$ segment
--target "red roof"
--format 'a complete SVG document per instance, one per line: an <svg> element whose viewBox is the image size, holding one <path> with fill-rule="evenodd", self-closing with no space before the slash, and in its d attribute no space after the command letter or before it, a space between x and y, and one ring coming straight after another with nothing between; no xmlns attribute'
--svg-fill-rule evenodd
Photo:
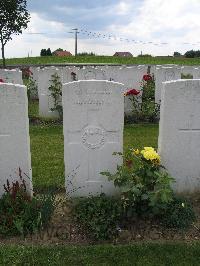
<svg viewBox="0 0 200 266"><path fill-rule="evenodd" d="M133 55L129 52L117 52L112 56L126 57L132 57Z"/></svg>
<svg viewBox="0 0 200 266"><path fill-rule="evenodd" d="M72 56L72 54L68 51L55 51L53 54L56 56L62 57L65 56Z"/></svg>

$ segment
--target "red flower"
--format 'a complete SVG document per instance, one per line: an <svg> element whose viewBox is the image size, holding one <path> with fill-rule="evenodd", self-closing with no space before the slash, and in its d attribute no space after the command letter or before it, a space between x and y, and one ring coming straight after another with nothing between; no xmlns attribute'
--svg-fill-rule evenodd
<svg viewBox="0 0 200 266"><path fill-rule="evenodd" d="M148 74L147 74L143 76L143 80L146 81L152 80L152 76Z"/></svg>
<svg viewBox="0 0 200 266"><path fill-rule="evenodd" d="M0 83L4 83L4 80L0 78Z"/></svg>
<svg viewBox="0 0 200 266"><path fill-rule="evenodd" d="M131 168L133 163L132 160L126 160L126 166L129 168Z"/></svg>
<svg viewBox="0 0 200 266"><path fill-rule="evenodd" d="M131 95L135 95L135 96L139 94L140 92L140 91L135 89L131 89L127 91L127 93L126 91L124 95L126 96Z"/></svg>

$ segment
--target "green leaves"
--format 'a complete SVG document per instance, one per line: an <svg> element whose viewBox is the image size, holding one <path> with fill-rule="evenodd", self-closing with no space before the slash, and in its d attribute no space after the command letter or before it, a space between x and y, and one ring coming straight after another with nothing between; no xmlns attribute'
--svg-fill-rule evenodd
<svg viewBox="0 0 200 266"><path fill-rule="evenodd" d="M27 1L25 0L1 0L0 9L0 40L2 48L2 55L4 67L5 67L5 62L4 47L8 41L12 39L12 34L17 34L17 35L22 33L22 30L27 28L27 25L30 20L30 15L27 10L26 5L27 7Z"/></svg>
<svg viewBox="0 0 200 266"><path fill-rule="evenodd" d="M11 188L4 194L0 200L0 234L5 235L20 235L24 236L30 233L34 233L39 230L45 227L48 223L55 207L55 196L52 194L47 194L43 196L39 196L31 198L24 190L22 186L17 186L13 195L14 188L14 183L8 187Z"/></svg>
<svg viewBox="0 0 200 266"><path fill-rule="evenodd" d="M78 222L81 227L86 230L91 237L97 240L104 240L111 239L118 234L117 226L118 227L123 212L122 205L119 199L110 197L106 197L103 193L99 196L81 199L75 204L73 213L75 221Z"/></svg>
<svg viewBox="0 0 200 266"><path fill-rule="evenodd" d="M127 213L129 208L132 208L132 206L137 206L137 210L140 215L147 210L153 215L163 211L167 204L172 201L173 195L171 184L174 180L163 168L149 160L145 160L140 154L136 155L134 154L133 149L130 149L122 155L124 162L122 165L118 165L115 173L113 174L107 171L101 172L101 174L106 176L110 180L114 181L114 185L120 189L122 202L123 206L126 206ZM114 153L114 155L119 155L118 153Z"/></svg>
<svg viewBox="0 0 200 266"><path fill-rule="evenodd" d="M54 108L51 108L52 111L57 111L61 120L62 120L63 116L63 109L61 104L62 90L62 85L61 80L58 74L56 73L51 76L52 77L51 82L52 83L50 87L48 88L51 93L52 98L53 96L54 104Z"/></svg>

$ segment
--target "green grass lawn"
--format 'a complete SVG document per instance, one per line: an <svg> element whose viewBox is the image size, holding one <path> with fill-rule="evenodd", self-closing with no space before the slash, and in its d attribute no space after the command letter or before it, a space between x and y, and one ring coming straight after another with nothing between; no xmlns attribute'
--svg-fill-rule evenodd
<svg viewBox="0 0 200 266"><path fill-rule="evenodd" d="M63 129L62 125L31 125L30 128L31 150L32 163L33 177L33 185L36 190L40 190L52 188L64 188L64 150ZM141 148L145 146L152 146L157 148L158 129L158 125L152 124L137 124L133 125L125 125L124 130L124 149L131 148ZM29 117L34 118L39 116L38 107L38 101L32 101L29 105ZM44 119L44 121L48 121L48 119Z"/></svg>
<svg viewBox="0 0 200 266"><path fill-rule="evenodd" d="M200 58L185 58L163 57L134 57L124 58L109 56L76 56L78 57L73 56L69 57L44 56L42 57L35 57L19 58L15 58L7 59L6 62L7 65L20 64L18 65L40 64L47 64L66 63L64 64L71 63L89 63L93 64L94 63L99 64L97 63L110 64L168 64L191 65L199 65L200 63ZM2 60L0 58L0 64L2 64Z"/></svg>
<svg viewBox="0 0 200 266"><path fill-rule="evenodd" d="M31 150L32 159L33 179L33 184L36 189L47 189L53 187L60 188L64 188L64 150L62 126L56 125L58 126L30 126ZM141 148L144 146L150 146L157 147L158 125L151 124L141 125L126 125L124 131L124 148L132 147L137 148Z"/></svg>
<svg viewBox="0 0 200 266"><path fill-rule="evenodd" d="M104 266L115 265L124 266L128 265L133 266L135 265L140 266L172 266L176 265L185 266L193 266L200 265L200 242L187 244L180 243L168 244L154 244L150 243L120 246L109 245L91 246L40 246L14 246L4 245L0 246L0 265L4 266L11 265L51 265L67 266L92 265L96 266L99 265Z"/></svg>

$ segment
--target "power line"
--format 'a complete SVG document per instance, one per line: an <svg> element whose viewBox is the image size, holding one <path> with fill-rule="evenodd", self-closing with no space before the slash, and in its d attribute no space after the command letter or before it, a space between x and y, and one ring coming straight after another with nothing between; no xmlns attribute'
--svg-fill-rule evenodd
<svg viewBox="0 0 200 266"><path fill-rule="evenodd" d="M161 46L166 45L170 45L173 43L167 42L157 42L140 40L132 39L126 37L116 36L115 34L102 32L98 32L92 31L85 29L80 29L80 31L76 28L73 29L73 32L66 32L69 33L73 33L75 38L75 55L77 55L78 51L78 35L79 33L87 38L94 39L99 39L117 42L117 41L122 42L129 43L129 44L133 43L136 45L148 45ZM60 34L57 32L26 32L23 34L34 35L53 35ZM181 42L176 44L189 45L195 46L200 44L200 42L193 43L187 42Z"/></svg>

